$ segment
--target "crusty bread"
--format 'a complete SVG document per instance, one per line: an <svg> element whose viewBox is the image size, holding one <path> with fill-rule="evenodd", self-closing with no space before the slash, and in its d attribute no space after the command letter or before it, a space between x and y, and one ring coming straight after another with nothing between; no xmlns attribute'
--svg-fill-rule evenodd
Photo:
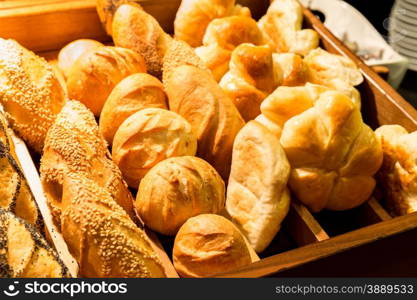
<svg viewBox="0 0 417 300"><path fill-rule="evenodd" d="M183 117L173 112L164 109L156 108L146 108L135 113L125 120L120 126L116 132L114 138L112 152L112 157L114 161L119 167L122 172L124 178L130 187L137 189L141 180L151 168L161 161L168 158L178 156L195 155L197 150L197 139L192 131L191 126Z"/></svg>
<svg viewBox="0 0 417 300"><path fill-rule="evenodd" d="M415 212L417 211L417 173L415 169L417 152L416 142L417 132L408 133L406 129L399 125L386 125L379 128L375 132L382 146L384 159L383 164L377 175L377 178L384 194L384 199L386 206L393 215L403 215Z"/></svg>
<svg viewBox="0 0 417 300"><path fill-rule="evenodd" d="M145 73L146 69L145 62L141 55L131 50L118 47L105 46L94 49L85 53L78 58L69 73L67 81L68 92L71 99L80 101L88 107L96 116L100 115L103 106L107 98L116 84L129 75L136 73Z"/></svg>
<svg viewBox="0 0 417 300"><path fill-rule="evenodd" d="M115 86L104 104L103 108L100 115L99 125L100 131L107 142L111 145L113 141L114 135L121 124L130 116L141 109L153 107L167 109L167 98L162 83L156 78L145 73L137 73L129 76L122 80Z"/></svg>
<svg viewBox="0 0 417 300"><path fill-rule="evenodd" d="M284 151L280 144L279 138L257 121L250 121L241 130L236 137L234 144L231 172L227 188L226 210L234 222L246 237L257 253L262 252L271 242L280 228L281 223L289 211L290 197L287 184L290 172L290 167Z"/></svg>
<svg viewBox="0 0 417 300"><path fill-rule="evenodd" d="M273 1L268 9L266 14L260 19L258 23L265 36L276 53L285 53L289 52L301 55L307 55L312 50L318 47L319 43L319 36L313 29L302 29L303 16L301 4L296 0L281 0L279 1Z"/></svg>
<svg viewBox="0 0 417 300"><path fill-rule="evenodd" d="M97 47L103 46L103 44L95 40L87 39L79 39L71 42L61 49L58 55L58 67L62 72L65 78L67 78L69 74L71 68L74 64L77 59L84 53Z"/></svg>
<svg viewBox="0 0 417 300"><path fill-rule="evenodd" d="M260 114L260 106L263 100L277 87L278 83L274 72L272 58L272 50L267 46L257 46L250 44L241 44L233 51L231 59L229 72L225 74L219 84L225 93L230 97L242 116L247 121L252 120Z"/></svg>
<svg viewBox="0 0 417 300"><path fill-rule="evenodd" d="M191 66L184 65L177 68L172 71L172 75L167 82L164 82L169 100L169 106L171 110L180 114L190 123L194 132L198 139L198 156L204 159L214 166L224 180L227 180L229 175L233 143L235 137L238 132L243 126L244 122L238 111L231 100L227 97L218 85L211 74L207 71Z"/></svg>
<svg viewBox="0 0 417 300"><path fill-rule="evenodd" d="M112 30L113 40L116 46L127 48L132 50L142 55L145 61L148 73L161 79L162 71L163 58L172 38L167 34L166 34L160 26L157 20L143 10L140 6L132 4L123 4L117 9L113 19Z"/></svg>
<svg viewBox="0 0 417 300"><path fill-rule="evenodd" d="M12 277L27 278L51 278L70 277L69 272L53 248L50 247L42 235L30 224L24 220L1 208L0 209L0 278L8 278Z"/></svg>
<svg viewBox="0 0 417 300"><path fill-rule="evenodd" d="M209 277L219 273L235 270L252 262L249 248L246 243L244 237L234 224L225 218L221 216L210 214L201 214L188 220L180 229L175 239L173 251L173 257L174 265L178 273L183 277Z"/></svg>
<svg viewBox="0 0 417 300"><path fill-rule="evenodd" d="M225 189L224 182L214 168L205 161L199 158L190 156L184 156L170 158L162 161L149 171L140 184L135 206L140 216L147 226L160 233L167 235L175 235L184 222L191 217L205 213L219 213L223 210L225 202Z"/></svg>
<svg viewBox="0 0 417 300"><path fill-rule="evenodd" d="M310 208L314 213L326 208L332 210L344 210L353 208L368 200L375 186L374 174L378 171L382 162L382 153L381 146L371 128L364 124L358 107L344 94L334 91L328 91L321 94L313 107L290 119L285 123L280 140L292 168L289 183L291 189L300 201Z"/></svg>
<svg viewBox="0 0 417 300"><path fill-rule="evenodd" d="M239 16L231 16L212 20L208 26L203 41L203 46L196 48L195 50L198 56L202 59L205 64L212 72L216 80L219 81L227 71L229 67L229 63L233 50L239 45L243 43L250 43L256 45L266 44L262 33L258 27L256 21L249 17Z"/></svg>
<svg viewBox="0 0 417 300"><path fill-rule="evenodd" d="M20 135L31 148L40 153L43 147L46 134L49 128L66 101L65 93L51 66L44 59L37 56L32 52L26 49L13 40L5 40L0 38L0 100L6 112L6 116L11 126L19 136Z"/></svg>
<svg viewBox="0 0 417 300"><path fill-rule="evenodd" d="M122 179L121 172L112 160L108 151L106 143L99 132L97 124L92 113L80 102L71 100L67 102L63 109L50 129L47 136L40 167L41 179L45 194L55 222L59 227L61 218L62 204L63 182L65 178L71 174L75 174L78 176L84 176L94 181L97 185L106 190L117 203L124 208L129 215L133 217L133 199L128 189L126 184Z"/></svg>

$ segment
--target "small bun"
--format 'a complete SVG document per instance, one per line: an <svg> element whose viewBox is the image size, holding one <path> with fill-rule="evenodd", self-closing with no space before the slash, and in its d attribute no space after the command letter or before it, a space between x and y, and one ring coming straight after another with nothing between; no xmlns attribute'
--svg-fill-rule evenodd
<svg viewBox="0 0 417 300"><path fill-rule="evenodd" d="M124 120L139 110L146 108L156 108L167 109L167 98L162 83L156 78L145 73L137 73L127 77L116 85L107 99L100 115L100 120L99 124L101 132L108 143L112 144L115 133Z"/></svg>
<svg viewBox="0 0 417 300"><path fill-rule="evenodd" d="M78 100L84 104L98 117L107 98L114 87L118 83L124 78L135 73L142 73L146 72L146 68L144 60L141 55L131 50L117 47L100 47L85 53L79 57L71 69L68 76L67 85L70 99Z"/></svg>
<svg viewBox="0 0 417 300"><path fill-rule="evenodd" d="M192 132L191 125L184 118L177 114L167 110L156 108L148 108L139 111L132 115L124 121L116 132L113 143L113 150L112 155L115 162L121 170L124 178L130 187L134 188L138 188L140 181L151 168L159 162L170 157L188 155L195 155L197 148L197 139Z"/></svg>
<svg viewBox="0 0 417 300"><path fill-rule="evenodd" d="M209 214L201 214L188 220L180 229L175 239L173 251L173 257L174 265L178 273L183 277L208 277L220 273L230 271L249 264L252 262L249 249L243 236L233 223L221 216Z"/></svg>
<svg viewBox="0 0 417 300"><path fill-rule="evenodd" d="M72 42L68 44L62 48L58 55L58 66L60 70L61 70L66 79L68 77L70 69L74 64L77 59L84 53L90 50L92 50L98 47L104 46L103 44L95 40L87 39L80 39Z"/></svg>
<svg viewBox="0 0 417 300"><path fill-rule="evenodd" d="M224 182L214 168L205 161L199 158L190 156L184 156L182 157L176 157L164 160L151 169L141 182L135 204L135 206L145 224L155 231L167 235L175 235L182 224L191 217L204 213L218 213L224 208L225 200L225 189Z"/></svg>

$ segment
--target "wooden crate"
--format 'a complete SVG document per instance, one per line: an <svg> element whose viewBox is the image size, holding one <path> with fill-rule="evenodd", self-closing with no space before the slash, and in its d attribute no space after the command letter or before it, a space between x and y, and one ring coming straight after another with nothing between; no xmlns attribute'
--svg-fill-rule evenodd
<svg viewBox="0 0 417 300"><path fill-rule="evenodd" d="M369 201L358 208L343 212L334 212L326 211L313 215L300 203L293 201L290 212L283 224L283 228L268 248L260 254L261 260L238 270L218 276L223 277L305 276L417 276L417 214L392 218L375 198L378 198L377 192ZM96 14L94 0L53 0L23 1L16 0L0 2L0 37L16 39L25 46L52 61L56 58L57 50L70 41L80 38L92 38L105 42L112 40L103 31ZM362 97L362 111L365 121L373 128L386 124L400 124L410 131L417 130L417 111L409 104L387 83L336 39L310 11L304 10L305 26L316 30L321 37L322 47L331 52L350 57L362 70L365 80L359 87ZM180 0L143 0L143 8L156 17L167 32L172 32L172 23ZM268 1L247 1L241 1L251 8L255 17L262 16L268 5ZM159 236L169 256L171 256L172 238Z"/></svg>

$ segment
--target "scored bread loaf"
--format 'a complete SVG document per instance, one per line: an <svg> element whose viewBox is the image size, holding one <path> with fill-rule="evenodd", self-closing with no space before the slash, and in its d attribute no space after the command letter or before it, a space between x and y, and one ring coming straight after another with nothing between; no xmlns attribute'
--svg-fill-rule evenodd
<svg viewBox="0 0 417 300"><path fill-rule="evenodd" d="M251 246L258 252L262 252L271 242L279 230L281 223L289 211L290 195L287 186L290 171L290 167L284 151L280 144L279 138L257 121L249 121L241 130L236 137L233 148L231 171L227 188L226 209L233 221L247 238Z"/></svg>
<svg viewBox="0 0 417 300"><path fill-rule="evenodd" d="M229 176L233 142L236 135L245 123L231 100L224 93L218 85L209 71L202 70L192 66L183 65L173 70L168 82L164 82L169 100L169 106L171 110L180 114L190 123L194 132L198 140L198 146L197 155L209 162L219 173L226 182Z"/></svg>
<svg viewBox="0 0 417 300"><path fill-rule="evenodd" d="M145 73L146 69L145 62L141 55L131 50L119 47L103 46L84 53L76 60L69 73L67 81L69 96L72 100L78 100L87 106L96 116L100 115L103 106L107 98L116 84L129 75L136 73Z"/></svg>
<svg viewBox="0 0 417 300"><path fill-rule="evenodd" d="M133 208L133 199L128 189L126 184L123 180L119 169L112 160L106 144L100 133L96 122L92 113L80 102L71 100L67 102L48 133L46 140L40 167L41 179L45 194L55 222L59 227L61 218L62 204L63 180L70 174L76 174L84 176L91 179L100 187L108 191L111 196L119 205L123 207L130 216L134 217Z"/></svg>
<svg viewBox="0 0 417 300"><path fill-rule="evenodd" d="M11 126L19 136L21 136L30 147L40 154L42 150L46 134L66 100L65 92L51 66L42 58L29 51L13 40L5 40L0 38L0 101L4 108L6 116Z"/></svg>
<svg viewBox="0 0 417 300"><path fill-rule="evenodd" d="M30 224L24 220L1 208L0 209L0 278L20 277L21 278L49 278L70 277L68 270L58 256L54 249L50 247L44 237Z"/></svg>

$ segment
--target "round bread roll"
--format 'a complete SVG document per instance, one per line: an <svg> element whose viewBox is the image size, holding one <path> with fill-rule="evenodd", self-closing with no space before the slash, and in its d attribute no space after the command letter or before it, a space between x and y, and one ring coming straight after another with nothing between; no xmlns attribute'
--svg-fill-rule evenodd
<svg viewBox="0 0 417 300"><path fill-rule="evenodd" d="M177 156L195 155L197 148L197 139L193 133L190 125L184 118L177 114L164 109L154 108L148 108L139 111L132 115L124 121L116 132L113 143L112 157L121 170L124 178L130 187L134 188L138 188L140 181L151 168L164 159Z"/></svg>
<svg viewBox="0 0 417 300"><path fill-rule="evenodd" d="M104 46L103 44L95 40L89 39L80 39L72 42L68 44L62 48L58 55L58 67L62 72L65 78L67 78L70 70L73 65L78 58L84 53L90 50L92 50L98 47Z"/></svg>
<svg viewBox="0 0 417 300"><path fill-rule="evenodd" d="M108 47L100 47L94 50L85 53L79 57L71 69L68 76L67 83L68 91L70 99L78 100L84 104L98 117L107 98L116 84L120 82L123 78L135 73L145 73L146 69L145 62L141 55L131 50L118 47Z"/></svg>
<svg viewBox="0 0 417 300"><path fill-rule="evenodd" d="M241 233L232 222L221 216L210 214L201 214L188 220L180 229L175 239L173 251L173 258L174 266L179 274L183 277L208 277L218 273L230 271L251 263L250 251Z"/></svg>
<svg viewBox="0 0 417 300"><path fill-rule="evenodd" d="M156 78L145 73L136 73L125 78L115 86L105 103L101 112L99 124L101 133L109 144L112 144L115 133L124 120L139 110L146 108L155 108L168 109L167 104L167 98L162 83Z"/></svg>
<svg viewBox="0 0 417 300"><path fill-rule="evenodd" d="M155 231L167 235L175 235L183 223L191 217L204 213L218 213L224 208L225 200L225 187L223 181L215 169L208 163L200 158L189 156L185 156L167 159L161 162L151 169L141 182L135 203L135 207L145 224Z"/></svg>

